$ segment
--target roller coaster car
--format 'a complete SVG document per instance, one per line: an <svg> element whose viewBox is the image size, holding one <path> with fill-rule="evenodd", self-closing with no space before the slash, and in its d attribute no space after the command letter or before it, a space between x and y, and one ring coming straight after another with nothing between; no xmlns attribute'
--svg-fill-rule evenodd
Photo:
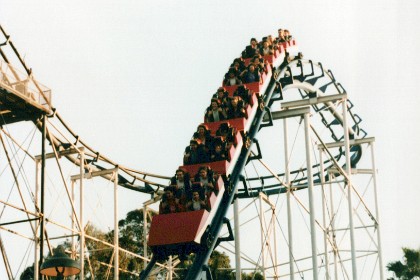
<svg viewBox="0 0 420 280"><path fill-rule="evenodd" d="M217 174L226 174L226 172L229 167L230 163L226 160L221 160L223 161L219 161L204 163L196 164L180 166L179 169L185 170L190 174L197 174L198 171L201 166L206 166L210 167L211 170Z"/></svg>
<svg viewBox="0 0 420 280"><path fill-rule="evenodd" d="M215 122L211 122L203 123L211 132L212 136L215 136L216 132L219 128L221 124L226 123L237 131L243 131L245 128L247 124L248 120L247 118L234 118L236 119L231 119ZM245 108L247 116L251 116L256 109L258 105L258 98L257 94L253 92L250 96L250 101L247 107ZM233 92L232 94L229 94L229 96L233 96Z"/></svg>
<svg viewBox="0 0 420 280"><path fill-rule="evenodd" d="M206 123L205 124L207 127L211 132L212 136L215 136L215 134L218 129L222 123L226 123L230 125L229 126L234 128L238 131L243 131L245 126L246 120L245 118L237 118L233 119L230 119L216 122L212 122Z"/></svg>
<svg viewBox="0 0 420 280"><path fill-rule="evenodd" d="M246 83L244 84L245 88L246 88L252 91L254 94L257 93L261 92L261 90L267 78L267 77L271 77L271 66L267 65L265 70L262 74L262 81L260 82ZM238 89L239 86L237 85L233 85L235 86L225 86L223 87L228 93L230 97L233 96L234 92Z"/></svg>
<svg viewBox="0 0 420 280"><path fill-rule="evenodd" d="M153 217L151 224L149 235L148 244L154 254L158 260L163 260L172 255L178 255L181 259L191 253L195 253L201 250L206 250L206 245L203 237L215 214L225 192L224 183L222 178L227 176L219 176L217 183L218 195L213 193L209 199L211 207L210 211L204 210L158 215ZM256 111L258 106L258 98L257 93L264 92L271 76L271 66L267 65L266 70L262 75L262 82L250 83L244 85L252 92L249 104L247 108L248 119L244 118L233 119L205 124L214 134L222 123L227 123L235 129L235 138L236 146L232 146L229 152L230 156L230 162L226 160L221 161L198 164L180 166L181 169L185 170L190 174L196 174L199 168L204 165L208 166L215 172L221 175L230 174L231 170L235 164L242 148L243 144L243 140L241 134L248 129ZM274 56L278 56L278 52L283 52L287 46L296 45L293 41L292 43L286 43L278 50ZM231 97L237 87L225 87Z"/></svg>
<svg viewBox="0 0 420 280"><path fill-rule="evenodd" d="M209 200L211 208L210 212L206 210L201 210L168 214L157 215L153 217L149 233L148 246L151 247L153 253L159 260L163 260L172 255L179 255L181 258L202 249L204 245L201 244L201 239L215 212L219 205L224 192L224 184L222 179L220 176L216 184L216 189L218 189L218 194L212 193L212 194Z"/></svg>
<svg viewBox="0 0 420 280"><path fill-rule="evenodd" d="M274 53L273 55L267 55L263 56L264 60L270 64L270 65L274 66L275 60L283 53L284 53L287 48L292 47L296 45L296 42L293 38L292 40L288 42L284 42L280 44L278 48ZM252 58L245 58L244 61L245 66L248 66Z"/></svg>
<svg viewBox="0 0 420 280"><path fill-rule="evenodd" d="M201 166L208 166L215 173L221 175L227 174L232 162L235 162L241 151L242 147L243 140L242 135L242 131L236 131L235 135L234 144L230 149L228 155L230 161L226 160L217 161L204 163L195 164L179 166L179 169L185 170L187 172L192 175L196 174ZM239 122L243 122L247 120L244 118L233 119Z"/></svg>

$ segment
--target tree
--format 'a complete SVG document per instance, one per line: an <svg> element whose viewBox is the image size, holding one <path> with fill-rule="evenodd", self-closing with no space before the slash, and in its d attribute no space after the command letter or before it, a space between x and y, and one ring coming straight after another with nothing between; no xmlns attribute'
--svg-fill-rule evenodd
<svg viewBox="0 0 420 280"><path fill-rule="evenodd" d="M264 278L262 274L258 272L252 272L248 274L244 273L242 273L242 280L264 280Z"/></svg>
<svg viewBox="0 0 420 280"><path fill-rule="evenodd" d="M208 264L211 273L214 280L232 280L236 279L230 264L230 259L224 252L220 252L216 250L211 254ZM196 255L192 254L188 256L186 261L177 266L176 272L174 276L173 274L173 279L181 280L186 278L188 271L194 261L195 256ZM253 271L255 272L248 273L242 272L242 280L264 280L263 275L257 271Z"/></svg>
<svg viewBox="0 0 420 280"><path fill-rule="evenodd" d="M85 270L85 279L96 279L100 275L107 275L108 267L103 264L107 264L110 262L112 255L112 249L108 246L100 242L87 238L85 239L86 247L88 251L88 255L86 256L84 264ZM113 242L113 237L97 228L93 224L89 224L85 229L85 233L99 240L102 240L111 243Z"/></svg>
<svg viewBox="0 0 420 280"><path fill-rule="evenodd" d="M388 271L393 272L396 278L389 278L389 280L398 279L403 280L420 279L420 250L416 250L408 248L402 248L404 253L403 262L399 261L392 262L387 265Z"/></svg>
<svg viewBox="0 0 420 280"><path fill-rule="evenodd" d="M119 243L120 247L129 251L134 252L138 254L143 255L144 249L143 245L145 241L143 237L144 237L144 232L143 209L136 209L127 213L127 214L125 219L119 221ZM126 270L132 272L139 273L143 268L143 260L134 257L130 255L124 254L120 254L120 266ZM150 216L148 216L147 224L150 225ZM150 255L152 251L148 251L148 255ZM121 275L125 275L127 273L120 273ZM132 275L128 275L129 279L130 279Z"/></svg>
<svg viewBox="0 0 420 280"><path fill-rule="evenodd" d="M208 264L210 271L214 280L234 280L235 278L232 272L234 271L231 268L230 262L230 258L224 253L214 250L211 255ZM192 264L194 262L195 256L194 254L190 254L185 261L180 264L177 268L176 273L173 277L173 279L185 279Z"/></svg>
<svg viewBox="0 0 420 280"><path fill-rule="evenodd" d="M209 260L209 264L208 264L214 280L225 280L234 279L230 263L230 258L224 253L225 252L221 253L220 252L215 250L212 253Z"/></svg>
<svg viewBox="0 0 420 280"><path fill-rule="evenodd" d="M107 242L112 244L114 239L114 231L104 232L89 223L85 228L85 233L90 236L96 239L85 238L87 251L85 261L85 273L84 278L87 279L112 279L114 272L112 268L113 262L113 249L109 246L95 240L95 239ZM145 241L143 237L143 209L136 209L127 213L125 219L120 220L118 224L119 230L119 246L124 249L142 255L143 253L143 244ZM120 279L138 279L134 274L139 273L143 268L143 260L142 260L131 255L120 252L119 257ZM33 278L33 263L32 266L26 268L20 276L20 280ZM70 242L67 240L60 244L69 250L71 246ZM149 227L151 216L149 214L146 221Z"/></svg>
<svg viewBox="0 0 420 280"><path fill-rule="evenodd" d="M118 222L119 234L119 246L123 249L142 255L143 253L143 244L145 241L143 238L143 209L135 209L135 210L128 212L125 219L123 219ZM91 240L86 240L86 244L89 251L89 259L93 274L96 276L95 279L101 279L108 276L112 280L114 271L110 268L109 264L113 265L113 250L105 244ZM121 270L119 273L119 279L135 279L134 273L139 273L143 268L143 260L140 259L128 254L120 252L119 257L119 267ZM113 244L114 234L114 229L106 233L101 232L93 227L87 229L87 234L108 242ZM90 272L88 272L84 279L90 279ZM147 224L150 225L150 217L148 214ZM85 265L88 269L88 264L86 261Z"/></svg>
<svg viewBox="0 0 420 280"><path fill-rule="evenodd" d="M33 280L34 278L34 266L32 263L32 266L27 267L22 273L20 277L20 280Z"/></svg>

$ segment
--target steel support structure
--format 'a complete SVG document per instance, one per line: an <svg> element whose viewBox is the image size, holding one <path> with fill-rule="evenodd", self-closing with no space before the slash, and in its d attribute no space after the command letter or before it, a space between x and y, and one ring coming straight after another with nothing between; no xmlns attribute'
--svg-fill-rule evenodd
<svg viewBox="0 0 420 280"><path fill-rule="evenodd" d="M119 172L118 166L114 168L94 172L84 173L84 171L81 167L81 174L77 175L71 176L71 181L78 181L82 182L84 179L91 179L95 177L102 176L110 174L112 179L114 183L114 189L113 204L114 214L113 218L114 222L114 234L113 251L114 273L114 280L119 280L119 239L118 216L118 170ZM84 261L84 234L85 229L82 223L82 214L83 198L82 183L81 183L80 199L81 213L80 221L81 225L81 230L80 234L81 238L80 249L80 262L83 263ZM80 273L81 280L85 279L84 278L83 274Z"/></svg>
<svg viewBox="0 0 420 280"><path fill-rule="evenodd" d="M45 213L44 209L45 195L45 171L46 157L45 153L46 153L45 149L46 143L46 128L47 116L44 114L42 118L42 140L41 163L41 180L40 187L41 185L40 194L40 230L39 238L40 250L39 263L38 270L42 264L43 262L43 254L44 235L45 217L44 213ZM42 277L39 270L38 271L38 275Z"/></svg>
<svg viewBox="0 0 420 280"><path fill-rule="evenodd" d="M327 240L329 239L332 240L331 237L329 228L329 224L327 224L326 205L327 201L326 199L325 180L324 167L323 158L323 154L320 150L319 153L320 167L320 171L322 198L323 227L325 229L323 235L324 233L324 255L325 261L326 279L331 279L330 276L329 263L328 244Z"/></svg>
<svg viewBox="0 0 420 280"><path fill-rule="evenodd" d="M35 156L36 179L35 186L35 204L37 209L38 207L38 200L41 200L41 208L36 210L41 218L39 224L40 229L39 236L34 236L35 243L34 274L34 279L38 280L39 278L43 278L39 271L39 267L42 263L44 251L43 247L44 241L45 223L44 210L44 195L46 186L45 185L45 168L46 160L55 158L57 156L79 153L81 161L84 161L84 157L83 147L81 148L56 152L58 154L52 153L45 154L45 148L43 148L41 155ZM75 223L76 213L72 210L72 249L74 249L74 233L78 231L75 228ZM71 203L74 210L74 185L72 180L72 199ZM83 215L82 208L82 204L81 202L80 211L80 216L79 223L81 223ZM84 239L83 233L79 232L81 245ZM80 165L80 174L83 174L83 162ZM73 251L71 256L75 257L76 255L75 251ZM83 271L83 263L81 260L81 271ZM79 254L83 256L82 249ZM82 189L82 181L81 183L81 191ZM43 139L45 136L43 132ZM41 198L38 198L39 194Z"/></svg>
<svg viewBox="0 0 420 280"><path fill-rule="evenodd" d="M279 279L278 267L277 258L277 247L276 238L277 238L275 229L276 225L276 207L264 193L260 192L259 195L259 216L261 235L261 270L263 274L264 279L267 279L266 272L267 268L266 259L266 251L270 251L268 253L269 256L275 256L271 258L273 263L270 267L274 268L273 269L273 276L268 277L274 279ZM267 224L265 216L264 203L270 207L270 220ZM275 244L270 244L273 242Z"/></svg>
<svg viewBox="0 0 420 280"><path fill-rule="evenodd" d="M71 244L72 258L75 259L77 258L76 247L76 239L74 234L72 234L71 240ZM73 202L74 204L76 200L75 191L75 181L72 180L71 183L71 198ZM71 228L73 233L77 232L76 225L76 217L75 213L72 213L72 215ZM83 271L84 267L81 263L81 271ZM80 238L80 241L82 241L82 238ZM82 242L79 243L82 244Z"/></svg>
<svg viewBox="0 0 420 280"><path fill-rule="evenodd" d="M143 205L143 240L147 240L148 233L147 222L147 209L148 209L147 205ZM143 258L144 256L143 263L144 267L146 267L148 263L147 259L148 257L147 246L147 242L144 242L143 247Z"/></svg>
<svg viewBox="0 0 420 280"><path fill-rule="evenodd" d="M309 199L309 208L308 213L310 218L312 262L313 279L318 279L318 268L325 267L325 279L339 279L339 267L344 270L343 274L352 279L358 279L357 270L357 259L361 257L357 252L367 252L363 250L357 250L355 239L355 231L363 228L367 230L370 226L361 225L355 228L353 218L356 210L353 205L353 201L358 197L358 203L368 208L362 197L354 187L352 177L356 174L372 174L374 191L375 209L374 226L376 230L377 246L377 252L369 252L364 257L377 253L379 266L379 278L383 280L383 268L379 222L379 210L378 206L376 174L373 146L374 138L350 139L350 134L352 130L347 124L348 107L346 94L333 95L288 102L283 102L281 106L282 110L271 113L273 120L283 119L284 129L285 173L285 183L287 192L288 214L289 268L291 280L294 276L293 262L298 261L293 259L293 228L290 208L290 199L293 188L289 185L289 158L287 145L287 119L293 117L301 117L304 121L308 195ZM322 221L317 221L315 217L314 192L315 185L312 176L311 150L309 137L312 127L310 123L310 106L327 102L335 102L336 106L341 106L341 112L337 109L336 114L340 114L343 132L343 141L318 144L320 168L320 187L315 190L321 191L322 215ZM342 230L348 230L350 236L349 240L351 257L345 259L340 256L340 252L348 252L345 250L340 250L336 242L336 233L342 229L336 229L334 213L328 220L327 213L327 208L334 209L334 184L338 184L342 181L332 182L336 173L342 174L347 188L345 192L348 210L348 228ZM352 169L351 154L350 147L364 144L371 145L371 169ZM345 164L342 168L333 160L334 165L329 172L325 173L324 159L323 154L328 152L327 160L331 160L332 155L328 150L333 148L342 148L345 152ZM317 253L316 223L321 227L323 238L323 245L322 254ZM343 261L351 261L352 273L346 271ZM324 257L325 263L318 265L317 257ZM328 174L329 182L324 181ZM333 273L329 268L333 264Z"/></svg>
<svg viewBox="0 0 420 280"><path fill-rule="evenodd" d="M78 154L79 161L79 174L70 177L71 185L71 204L73 210L71 216L71 228L72 252L72 257L79 257L81 271L79 275L79 279L84 279L85 243L84 212L84 180L96 177L101 177L105 175L110 174L114 184L113 198L113 209L114 233L113 252L114 280L119 280L119 251L118 204L118 167L99 171L85 173L85 168L84 164L85 160L84 150L83 146L75 149L69 149L46 154L44 153L35 157L36 175L36 196L35 194L36 203L43 200L43 188L45 192L45 186L42 182L43 180L42 171L45 165L46 160L72 154ZM39 233L39 237L35 235L34 240L39 241L35 243L35 264L40 263L35 266L34 279L42 278L37 267L41 264L41 260L43 255L43 245L45 227L41 227L44 209L41 207L39 215L41 218L39 223L41 229ZM79 213L77 214L74 206L76 202L75 189L76 182L79 182ZM76 254L76 250L74 234L79 235L79 252ZM40 200L38 197L41 190Z"/></svg>
<svg viewBox="0 0 420 280"><path fill-rule="evenodd" d="M334 252L334 274L335 278L333 279L338 279L338 265L339 261L338 254L339 253L337 248L335 248L333 252ZM332 241L333 239L334 244L336 244L335 223L335 215L333 215L330 222L331 232L330 236L332 236ZM329 184L330 200L330 209L334 209L333 189L332 184L332 183Z"/></svg>
<svg viewBox="0 0 420 280"><path fill-rule="evenodd" d="M241 260L240 233L240 225L239 206L239 202L237 198L236 198L234 202L233 210L234 218L234 223L235 253L235 268L236 266L235 273L235 279L237 280L241 280L242 278Z"/></svg>
<svg viewBox="0 0 420 280"><path fill-rule="evenodd" d="M41 179L41 161L36 159L35 164L36 173L35 178L35 209L34 209L36 213L39 213L39 198ZM39 273L40 241L38 234L35 234L34 239L34 280L38 280L40 275ZM40 226L40 220L38 220L35 224L36 232L37 232Z"/></svg>
<svg viewBox="0 0 420 280"><path fill-rule="evenodd" d="M291 195L292 189L291 187L290 176L289 155L288 140L287 117L283 119L284 143L284 149L285 171L285 182L287 189L287 209L288 231L289 264L289 268L290 280L294 280L294 267L293 244L293 233L292 222L291 199Z"/></svg>
<svg viewBox="0 0 420 280"><path fill-rule="evenodd" d="M350 239L351 246L352 266L352 274L353 280L357 280L358 276L357 274L356 253L355 235L354 230L353 211L352 192L351 169L350 149L347 116L347 100L343 98L342 103L343 126L344 134L344 144L346 160L345 168L347 183L347 194L349 214Z"/></svg>
<svg viewBox="0 0 420 280"><path fill-rule="evenodd" d="M114 180L114 279L117 280L119 279L119 237L118 216L118 168L115 168L112 172Z"/></svg>
<svg viewBox="0 0 420 280"><path fill-rule="evenodd" d="M280 119L284 119L284 134L285 152L287 152L287 124L285 119L292 117L300 117L304 119L305 143L305 150L307 174L308 193L309 203L310 226L311 238L312 264L313 272L312 277L316 280L318 279L318 269L317 252L315 222L315 211L313 191L314 185L312 171L311 149L310 134L310 123L309 119L310 111L310 107L302 107L290 109L283 104L283 107L288 108L285 110L272 113L274 120ZM285 155L286 166L285 170L286 177L286 181L288 188L287 194L288 220L288 231L289 244L292 239L292 222L290 206L290 194L291 190L289 180L288 169L289 161L287 153ZM292 280L294 278L293 259L293 248L289 246L289 266L291 278ZM296 106L295 103L290 102L288 105L292 107ZM300 101L297 106L302 105Z"/></svg>
<svg viewBox="0 0 420 280"><path fill-rule="evenodd" d="M374 227L376 232L376 241L372 240L377 250L378 261L379 279L383 280L384 278L382 254L381 237L379 218L379 210L377 186L376 170L374 152L374 147L375 137L363 138L365 139L348 140L348 146L357 145L363 145L370 149L370 167L366 169L361 169L353 168L349 174L346 171L346 175L352 175L354 178L356 174L365 175L372 175L373 194L375 214L373 218L374 224L372 225L364 225L357 227L353 226L353 232L358 229ZM347 141L345 141L331 143L321 144L318 147L321 158L327 149L334 148L345 147ZM329 222L330 226L328 230L330 237L335 237L335 232L349 230L351 233L351 226L349 222L349 228L340 228L342 229L335 228L335 220L333 216ZM335 279L338 279L338 270L337 265L342 263L336 259L339 252L339 250L333 248L334 258L334 271ZM353 262L358 259L357 252L361 252L361 250L357 250L356 243L353 249L353 245L350 251L352 255L352 274L353 272ZM334 210L333 193L333 183L329 181L330 196L330 208ZM333 178L338 171L339 170L335 168L328 171L328 175ZM354 190L354 185L347 184L347 194L350 189ZM353 214L357 213L352 205L349 211ZM353 279L357 279L357 275L353 275ZM369 236L371 240L374 237ZM347 183L348 180L344 181ZM349 200L348 194L347 199ZM354 253L355 257L353 257Z"/></svg>
<svg viewBox="0 0 420 280"><path fill-rule="evenodd" d="M80 153L80 178L79 182L80 194L79 198L80 202L79 218L80 224L80 235L79 250L80 268L81 266L80 276L81 280L85 279L84 278L84 267L85 253L84 255L85 249L85 238L84 217L84 185L83 183L84 181L82 176L84 172L84 154L83 149Z"/></svg>
<svg viewBox="0 0 420 280"><path fill-rule="evenodd" d="M383 265L382 252L380 223L379 220L380 220L379 211L378 195L377 188L377 175L376 177L377 172L376 168L374 152L374 142L373 140L370 144L371 155L373 180L375 206L376 221L378 222L375 224L376 228L377 235L378 251L379 268L380 276L380 280L384 280Z"/></svg>
<svg viewBox="0 0 420 280"><path fill-rule="evenodd" d="M315 219L315 211L313 190L314 188L312 170L311 150L310 133L309 129L310 125L309 120L309 113L305 113L304 116L305 143L306 158L307 168L308 193L309 198L310 226L311 238L312 260L312 265L313 269L312 271L313 279L316 280L318 279L318 275L317 248L316 242Z"/></svg>
<svg viewBox="0 0 420 280"><path fill-rule="evenodd" d="M265 258L265 251L267 240L266 242L266 237L264 223L265 223L264 214L263 204L262 193L260 193L259 198L259 214L260 228L260 232L261 252L261 269L263 274L263 278L266 279L266 275Z"/></svg>

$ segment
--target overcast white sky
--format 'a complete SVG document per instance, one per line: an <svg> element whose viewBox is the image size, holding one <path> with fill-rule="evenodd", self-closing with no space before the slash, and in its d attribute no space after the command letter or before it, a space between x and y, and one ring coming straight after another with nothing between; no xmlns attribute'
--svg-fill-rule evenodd
<svg viewBox="0 0 420 280"><path fill-rule="evenodd" d="M420 10L419 1L376 0L368 1L317 1L220 1L127 1L46 1L0 0L0 22L40 81L53 90L53 104L74 130L94 147L114 160L137 169L170 176L181 161L183 149L196 126L200 122L210 94L216 90L229 63L238 56L251 37L259 38L268 34L275 34L278 27L287 27L296 38L305 57L321 62L333 71L337 79L343 84L363 121L363 126L370 136L376 137L376 158L377 162L384 258L385 263L400 258L402 246L419 248L420 224L418 216L420 192L418 177L420 148L418 144L420 133L418 109L420 99L417 89L419 72L420 22L416 13ZM165 139L164 147L156 144Z"/></svg>

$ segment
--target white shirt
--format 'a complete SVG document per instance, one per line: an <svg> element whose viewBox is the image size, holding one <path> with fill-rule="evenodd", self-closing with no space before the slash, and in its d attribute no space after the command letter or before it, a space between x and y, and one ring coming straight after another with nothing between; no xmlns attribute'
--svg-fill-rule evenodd
<svg viewBox="0 0 420 280"><path fill-rule="evenodd" d="M195 199L192 203L192 208L195 210L199 210L201 209L201 205L200 201L195 201Z"/></svg>
<svg viewBox="0 0 420 280"><path fill-rule="evenodd" d="M214 121L220 121L219 113L218 109L216 110L212 110L213 117Z"/></svg>

